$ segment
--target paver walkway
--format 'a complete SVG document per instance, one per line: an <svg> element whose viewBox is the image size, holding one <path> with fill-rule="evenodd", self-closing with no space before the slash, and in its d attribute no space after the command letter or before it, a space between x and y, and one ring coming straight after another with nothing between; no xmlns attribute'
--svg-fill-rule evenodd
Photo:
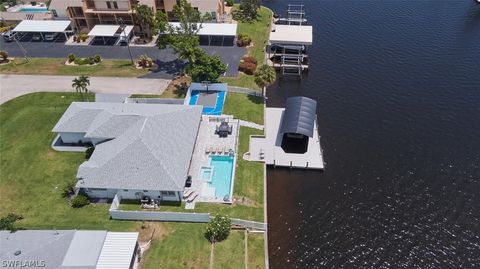
<svg viewBox="0 0 480 269"><path fill-rule="evenodd" d="M240 125L243 126L252 128L260 130L264 130L264 125L262 125L252 122L241 120L240 121Z"/></svg>
<svg viewBox="0 0 480 269"><path fill-rule="evenodd" d="M14 75L0 74L0 104L1 104L22 95L35 92L74 92L71 86L74 76L56 76L34 75ZM161 94L167 87L171 80L167 79L149 79L110 77L90 77L90 82L89 91L98 93L147 94Z"/></svg>

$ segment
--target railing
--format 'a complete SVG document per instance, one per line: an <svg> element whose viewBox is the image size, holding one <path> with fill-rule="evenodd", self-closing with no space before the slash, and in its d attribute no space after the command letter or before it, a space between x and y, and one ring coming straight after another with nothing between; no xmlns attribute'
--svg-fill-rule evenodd
<svg viewBox="0 0 480 269"><path fill-rule="evenodd" d="M226 91L229 92L243 93L246 94L255 96L260 97L262 96L262 93L257 91L246 88L234 86L228 86Z"/></svg>
<svg viewBox="0 0 480 269"><path fill-rule="evenodd" d="M237 225L250 229L266 231L267 229L267 224L262 222L258 222L245 220L239 219L231 218L232 224Z"/></svg>

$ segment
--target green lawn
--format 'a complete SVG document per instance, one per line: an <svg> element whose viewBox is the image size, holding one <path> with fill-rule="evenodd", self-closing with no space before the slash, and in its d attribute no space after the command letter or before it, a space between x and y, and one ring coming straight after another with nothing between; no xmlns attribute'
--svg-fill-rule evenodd
<svg viewBox="0 0 480 269"><path fill-rule="evenodd" d="M263 98L240 93L235 93L229 92L227 94L223 110L223 113L229 115L234 115L236 118L257 123L262 125L264 121L264 105Z"/></svg>
<svg viewBox="0 0 480 269"><path fill-rule="evenodd" d="M232 230L227 240L214 244L214 259L213 268L217 269L230 268L234 269L239 268L237 269L245 268L245 231Z"/></svg>
<svg viewBox="0 0 480 269"><path fill-rule="evenodd" d="M103 60L100 64L93 66L67 66L64 64L67 58L32 58L27 62L22 58L14 59L14 62L9 64L0 66L0 73L11 74L23 74L46 75L72 75L77 76L81 75L96 76L106 76L129 77L138 77L146 74L150 71L142 69L137 69L131 66L131 62L127 60Z"/></svg>
<svg viewBox="0 0 480 269"><path fill-rule="evenodd" d="M267 44L269 36L272 14L270 10L264 7L261 7L258 13L259 15L256 21L250 22L238 22L237 34L246 34L252 38L253 46L248 49L247 55L252 56L256 58L259 66L265 62L265 48ZM256 84L253 77L240 72L236 78L221 78L221 81L229 84L235 86L244 87L260 91L260 88ZM238 8L238 5L235 6Z"/></svg>
<svg viewBox="0 0 480 269"><path fill-rule="evenodd" d="M265 263L264 240L264 235L262 234L257 234L250 233L248 236L248 268L255 269L261 269L265 268Z"/></svg>
<svg viewBox="0 0 480 269"><path fill-rule="evenodd" d="M163 223L163 226L168 230L168 234L164 239L158 240L154 240L150 248L146 254L141 268L146 269L169 268L169 269L184 268L190 268L194 269L201 268L208 268L210 256L210 245L209 241L205 239L204 234L206 228L206 224L178 223Z"/></svg>
<svg viewBox="0 0 480 269"><path fill-rule="evenodd" d="M71 102L80 99L77 93L35 93L22 96L12 100L0 106L0 169L1 173L0 184L0 217L12 212L20 214L25 218L18 223L20 227L42 229L73 229L91 229L130 230L134 228L135 222L109 220L108 212L109 204L95 205L90 205L80 209L72 209L65 199L61 197L61 189L69 181L74 180L78 167L84 160L84 153L58 152L51 149L50 145L55 135L50 131Z"/></svg>

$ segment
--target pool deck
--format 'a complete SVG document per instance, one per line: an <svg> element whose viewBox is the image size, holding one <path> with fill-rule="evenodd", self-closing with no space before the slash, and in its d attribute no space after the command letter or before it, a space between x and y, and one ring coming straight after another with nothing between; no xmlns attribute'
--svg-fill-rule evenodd
<svg viewBox="0 0 480 269"><path fill-rule="evenodd" d="M202 202L231 203L230 201L223 201L223 197L214 197L215 190L206 183L205 181L201 179L201 168L204 166L210 166L210 156L216 155L221 156L229 156L223 153L222 154L214 153L216 154L206 153L207 148L225 149L227 150L232 149L234 152L234 156L236 156L239 131L239 120L235 119L231 116L202 116L202 120L200 126L189 172L192 177L192 184L191 189L199 195L194 202ZM217 135L215 133L216 126L219 125L221 120L225 120L232 125L232 134L225 138L221 138ZM233 183L235 179L235 175L233 173L231 192L231 197L233 193ZM192 203L186 203L186 209L192 208ZM236 164L236 158L234 161L234 167Z"/></svg>
<svg viewBox="0 0 480 269"><path fill-rule="evenodd" d="M265 136L251 136L250 140L249 153L244 157L251 161L265 162L268 165L280 166L293 168L316 169L324 169L325 165L323 159L323 155L320 144L320 139L316 119L314 123L315 126L313 138L309 138L308 145L308 150L303 154L291 153L287 153L281 148L282 137L279 133L284 108L266 108L265 113Z"/></svg>

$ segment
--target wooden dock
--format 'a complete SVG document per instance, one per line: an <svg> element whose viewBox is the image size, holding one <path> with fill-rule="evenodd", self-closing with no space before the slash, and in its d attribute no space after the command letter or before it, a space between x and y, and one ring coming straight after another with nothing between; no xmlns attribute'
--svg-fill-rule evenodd
<svg viewBox="0 0 480 269"><path fill-rule="evenodd" d="M302 154L294 153L287 153L281 148L282 137L279 133L284 108L266 108L265 113L266 122L265 129L265 136L251 136L250 139L249 160L254 161L264 162L268 165L296 168L313 169L324 169L325 165L321 148L319 135L316 120L315 123L315 128L313 138L309 138L307 152Z"/></svg>

